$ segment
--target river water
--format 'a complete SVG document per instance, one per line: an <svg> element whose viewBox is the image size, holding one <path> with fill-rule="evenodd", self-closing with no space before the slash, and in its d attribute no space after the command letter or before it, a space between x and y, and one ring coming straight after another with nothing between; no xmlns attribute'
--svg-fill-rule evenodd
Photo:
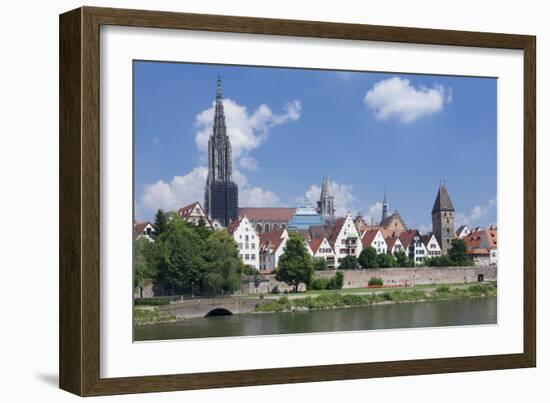
<svg viewBox="0 0 550 403"><path fill-rule="evenodd" d="M217 337L263 335L297 333L406 328L491 324L497 324L497 297L458 300L394 304L312 311L252 314L189 319L177 322L140 326L135 327L135 341L141 341Z"/></svg>

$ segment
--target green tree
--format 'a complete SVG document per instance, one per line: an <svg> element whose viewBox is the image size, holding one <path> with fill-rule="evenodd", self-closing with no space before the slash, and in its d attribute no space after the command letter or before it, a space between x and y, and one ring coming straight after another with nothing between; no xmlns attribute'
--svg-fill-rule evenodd
<svg viewBox="0 0 550 403"><path fill-rule="evenodd" d="M206 245L206 240L202 238L196 230L195 226L180 219L174 219L167 223L165 229L157 238L155 244L154 260L157 269L158 277L162 280L164 284L176 291L182 291L191 287L193 283L199 284L202 292L204 285L203 281L206 267L203 256Z"/></svg>
<svg viewBox="0 0 550 403"><path fill-rule="evenodd" d="M346 255L342 260L338 268L341 270L357 269L358 267L358 261L356 257L351 255Z"/></svg>
<svg viewBox="0 0 550 403"><path fill-rule="evenodd" d="M468 256L466 252L466 245L463 239L453 239L451 242L451 247L449 251L448 257L454 266L467 266L472 265L472 263Z"/></svg>
<svg viewBox="0 0 550 403"><path fill-rule="evenodd" d="M330 288L333 289L337 290L338 289L342 289L344 284L344 273L340 271L337 271L334 277L330 279L329 284Z"/></svg>
<svg viewBox="0 0 550 403"><path fill-rule="evenodd" d="M152 260L153 244L148 240L144 238L139 238L135 241L134 248L134 288L139 288L140 297L143 297L143 288L147 280L154 278L156 272L154 264Z"/></svg>
<svg viewBox="0 0 550 403"><path fill-rule="evenodd" d="M221 294L232 293L240 288L242 275L245 271L244 265L238 256L238 249L232 237L226 231L219 231L215 232L211 232L207 238L203 257L205 264L205 283L211 292L217 295Z"/></svg>
<svg viewBox="0 0 550 403"><path fill-rule="evenodd" d="M315 271L321 271L326 270L328 269L328 265L326 259L322 257L315 257L312 259L314 270Z"/></svg>
<svg viewBox="0 0 550 403"><path fill-rule="evenodd" d="M406 255L404 251L399 251L394 254L397 264L398 267L411 267L414 265Z"/></svg>
<svg viewBox="0 0 550 403"><path fill-rule="evenodd" d="M362 250L359 256L358 262L362 268L378 268L377 257L378 254L375 248L371 246L368 246Z"/></svg>
<svg viewBox="0 0 550 403"><path fill-rule="evenodd" d="M296 293L301 282L308 286L311 282L314 270L312 260L306 248L304 240L299 234L291 233L287 241L284 253L282 255L279 260L278 267L276 271L276 278L278 281L282 281L294 287Z"/></svg>
<svg viewBox="0 0 550 403"><path fill-rule="evenodd" d="M168 222L165 212L161 209L158 209L155 215L155 219L153 225L156 231L156 236L160 235L166 230L166 226Z"/></svg>
<svg viewBox="0 0 550 403"><path fill-rule="evenodd" d="M449 257L450 256L434 256L436 257L432 257L425 260L425 264L428 266L433 267L444 267L451 266L454 264L453 263Z"/></svg>
<svg viewBox="0 0 550 403"><path fill-rule="evenodd" d="M389 254L382 253L382 254L377 255L376 260L378 267L383 268L397 267L397 262L393 255Z"/></svg>

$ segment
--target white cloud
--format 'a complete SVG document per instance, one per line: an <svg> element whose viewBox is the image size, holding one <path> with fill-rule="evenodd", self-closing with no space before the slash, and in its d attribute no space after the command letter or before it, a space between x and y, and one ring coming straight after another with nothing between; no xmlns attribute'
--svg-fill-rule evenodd
<svg viewBox="0 0 550 403"><path fill-rule="evenodd" d="M239 191L239 203L241 206L250 207L280 206L281 204L279 199L276 194L271 191L263 189L259 187L246 187Z"/></svg>
<svg viewBox="0 0 550 403"><path fill-rule="evenodd" d="M265 104L260 105L254 112L250 113L246 107L241 105L230 99L224 99L223 103L226 121L227 133L230 139L232 148L233 160L238 161L241 157L246 158L248 153L262 145L268 138L273 127L300 119L301 111L301 103L297 100L290 102L285 105L283 113L277 115ZM195 118L195 124L196 130L195 141L199 150L206 152L208 148L208 141L212 132L215 103L211 107L197 114Z"/></svg>
<svg viewBox="0 0 550 403"><path fill-rule="evenodd" d="M335 213L337 217L344 216L349 212L353 214L355 213L355 205L356 198L352 193L353 185L340 184L331 180L331 190L335 200L334 200L336 211ZM320 199L321 187L317 185L311 185L304 195L306 199L315 206L317 206L317 201Z"/></svg>
<svg viewBox="0 0 550 403"><path fill-rule="evenodd" d="M378 201L368 207L367 212L367 213L363 218L368 225L372 223L377 224L379 223L381 219L382 209L382 203Z"/></svg>
<svg viewBox="0 0 550 403"><path fill-rule="evenodd" d="M258 164L257 160L252 157L242 157L239 159L239 163L240 167L253 171L257 171Z"/></svg>
<svg viewBox="0 0 550 403"><path fill-rule="evenodd" d="M453 96L452 89L436 84L431 88L425 87L415 87L411 85L409 80L398 77L393 77L378 82L367 92L364 98L364 102L368 107L374 111L376 118L383 121L395 118L404 123L410 123L421 117L433 114L442 110L445 104L451 102Z"/></svg>
<svg viewBox="0 0 550 403"><path fill-rule="evenodd" d="M229 99L224 99L224 108L227 129L231 142L234 162L233 167L233 179L239 187L239 206L277 206L282 204L275 192L250 185L246 176L238 167L253 171L257 169L258 164L257 160L247 154L262 145L269 137L271 128L299 119L301 112L301 105L299 101L295 100L286 104L281 114L276 114L265 104L260 105L253 113L249 114L247 108ZM155 211L160 208L166 211L175 209L195 201L203 202L205 182L208 172L208 168L204 166L199 166L183 176L175 176L169 183L162 180L145 186L136 208L136 215L142 219L152 217ZM214 106L195 115L195 122L196 131L195 140L198 150L203 153L203 162L208 146L208 140L212 131ZM158 139L154 137L153 141L155 145Z"/></svg>
<svg viewBox="0 0 550 403"><path fill-rule="evenodd" d="M190 172L183 176L176 176L168 183L162 180L146 186L141 196L137 214L140 218L151 217L158 208L167 211L178 208L195 201L202 201L204 197L204 187L208 172L207 167L201 166L195 168Z"/></svg>
<svg viewBox="0 0 550 403"><path fill-rule="evenodd" d="M472 208L469 213L458 212L455 216L455 226L457 227L461 225L468 225L470 228L478 226L485 226L496 222L496 213L497 201L496 197L487 202L485 205L477 205Z"/></svg>

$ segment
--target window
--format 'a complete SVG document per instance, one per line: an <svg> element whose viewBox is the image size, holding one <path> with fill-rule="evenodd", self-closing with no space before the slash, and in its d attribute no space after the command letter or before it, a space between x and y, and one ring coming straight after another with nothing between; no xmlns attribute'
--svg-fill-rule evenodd
<svg viewBox="0 0 550 403"><path fill-rule="evenodd" d="M255 254L251 254L251 259L254 260L256 259Z"/></svg>
<svg viewBox="0 0 550 403"><path fill-rule="evenodd" d="M251 243L251 248L254 249L255 249L255 243Z"/></svg>
<svg viewBox="0 0 550 403"><path fill-rule="evenodd" d="M245 235L245 241L248 242L249 238L249 236L247 235Z"/></svg>
<svg viewBox="0 0 550 403"><path fill-rule="evenodd" d="M246 243L245 245L245 249L249 249L250 245L249 247L249 243Z"/></svg>
<svg viewBox="0 0 550 403"><path fill-rule="evenodd" d="M245 255L245 260L249 260L250 259L250 255L248 254Z"/></svg>

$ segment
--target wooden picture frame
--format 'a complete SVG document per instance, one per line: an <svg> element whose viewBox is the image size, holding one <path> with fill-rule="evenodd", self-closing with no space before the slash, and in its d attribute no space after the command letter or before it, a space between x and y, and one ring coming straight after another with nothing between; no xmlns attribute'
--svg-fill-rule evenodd
<svg viewBox="0 0 550 403"><path fill-rule="evenodd" d="M60 317L60 388L82 396L102 395L320 381L532 367L536 365L536 142L535 138L536 88L536 41L534 36L348 24L134 10L84 7L60 15ZM99 252L100 244L100 214L99 79L100 29L101 25L109 25L308 37L506 49L516 49L524 51L524 235L523 257L524 301L523 354L513 354L301 367L113 378L100 378Z"/></svg>

